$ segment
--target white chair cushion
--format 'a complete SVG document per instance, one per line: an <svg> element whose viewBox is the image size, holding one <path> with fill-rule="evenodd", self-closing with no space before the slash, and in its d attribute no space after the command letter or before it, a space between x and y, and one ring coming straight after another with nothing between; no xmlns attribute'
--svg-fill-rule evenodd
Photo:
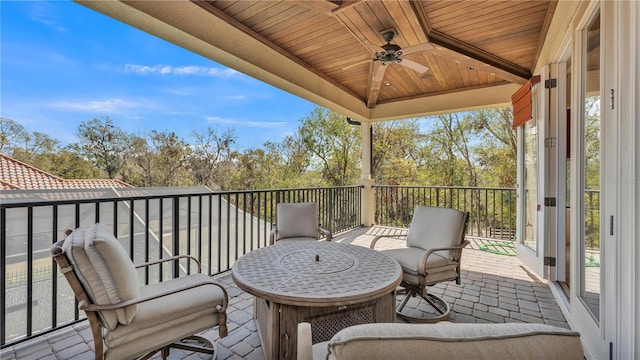
<svg viewBox="0 0 640 360"><path fill-rule="evenodd" d="M114 304L139 297L140 293L140 286L134 265L123 247L108 228L100 224L96 224L90 227L82 227L75 230L65 239L62 248L73 267L78 278L94 303L99 305ZM128 325L136 315L137 305L132 305L121 309L110 311L103 311L99 312L104 325L111 330L115 329L118 323Z"/></svg>
<svg viewBox="0 0 640 360"><path fill-rule="evenodd" d="M352 326L339 331L329 342L328 349L336 359L419 359L423 358L444 359L552 359L564 360L585 358L578 333L565 329L543 324L508 323L498 324L469 324L443 322L435 324L402 324L398 323L382 324L368 324ZM314 357L324 358L328 355L316 354L314 350Z"/></svg>
<svg viewBox="0 0 640 360"><path fill-rule="evenodd" d="M401 265L403 272L418 275L418 267L422 257L426 251L420 248L410 247L402 248L385 250L381 250L380 252L390 256L394 259ZM426 266L426 273L442 271L437 269L443 268L450 269L453 265L453 268L457 267L457 263L449 260L449 259L436 253L432 253L429 257Z"/></svg>
<svg viewBox="0 0 640 360"><path fill-rule="evenodd" d="M407 246L414 247L419 247L428 250L434 248L457 246L461 244L464 231L465 212L449 208L431 207L420 205L415 208L411 224L408 232L407 241Z"/></svg>
<svg viewBox="0 0 640 360"><path fill-rule="evenodd" d="M140 303L135 319L127 326L119 326L105 335L105 342L108 358L119 359L123 358L125 354L130 357L141 355L155 347L160 347L217 325L219 316L216 305L222 305L225 300L224 292L220 287L213 285L204 285L181 292ZM204 274L198 273L144 286L140 289L142 297L174 290L191 285L211 281L210 277Z"/></svg>
<svg viewBox="0 0 640 360"><path fill-rule="evenodd" d="M317 207L316 203L310 202L304 203L279 203L277 206L277 231L276 240L295 237L305 237L317 240L319 236L318 222L317 217Z"/></svg>

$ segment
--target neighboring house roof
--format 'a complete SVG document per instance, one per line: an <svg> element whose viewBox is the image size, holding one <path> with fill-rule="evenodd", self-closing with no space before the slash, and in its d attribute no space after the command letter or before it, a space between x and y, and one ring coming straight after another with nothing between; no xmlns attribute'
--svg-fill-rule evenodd
<svg viewBox="0 0 640 360"><path fill-rule="evenodd" d="M64 179L41 170L3 154L0 154L0 190L38 190L61 189L94 189L117 188L129 188L133 186L117 179L74 179L70 180Z"/></svg>

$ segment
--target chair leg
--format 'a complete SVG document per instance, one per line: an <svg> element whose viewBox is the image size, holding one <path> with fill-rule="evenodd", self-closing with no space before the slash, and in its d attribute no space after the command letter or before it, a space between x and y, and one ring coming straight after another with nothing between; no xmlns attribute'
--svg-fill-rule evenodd
<svg viewBox="0 0 640 360"><path fill-rule="evenodd" d="M433 323L445 320L449 317L451 308L444 300L437 296L429 293L425 291L422 295L418 290L412 288L410 289L405 289L406 293L405 296L397 307L396 312L397 316L409 322L426 323ZM425 311L419 310L420 300L413 313L411 316L408 311L403 311L410 299L415 297L424 300L428 305L434 309L434 313L430 313Z"/></svg>
<svg viewBox="0 0 640 360"><path fill-rule="evenodd" d="M182 350L203 353L212 355L212 359L216 359L217 355L217 345L203 337L198 335L194 335L151 352L138 359L139 360L147 360L159 352L163 360L169 358L171 348L181 349ZM196 344L198 343L203 345Z"/></svg>
<svg viewBox="0 0 640 360"><path fill-rule="evenodd" d="M216 359L217 348L216 344L211 342L205 338L198 335L194 335L172 344L168 347L175 348L190 351L209 354L213 355L213 359ZM198 342L204 345L193 344L193 342Z"/></svg>

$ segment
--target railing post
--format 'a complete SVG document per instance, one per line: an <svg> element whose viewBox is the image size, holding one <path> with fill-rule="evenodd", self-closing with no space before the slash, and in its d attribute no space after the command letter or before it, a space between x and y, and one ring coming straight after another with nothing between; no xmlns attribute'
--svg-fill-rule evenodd
<svg viewBox="0 0 640 360"><path fill-rule="evenodd" d="M332 233L333 233L334 225L333 227L334 219L334 206L335 202L334 200L335 192L333 188L329 188L328 201L328 219L327 223L328 230Z"/></svg>

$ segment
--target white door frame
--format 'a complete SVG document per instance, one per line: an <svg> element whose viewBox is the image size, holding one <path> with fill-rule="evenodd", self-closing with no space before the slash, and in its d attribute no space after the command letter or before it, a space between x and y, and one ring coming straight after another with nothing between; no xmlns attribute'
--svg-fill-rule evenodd
<svg viewBox="0 0 640 360"><path fill-rule="evenodd" d="M526 265L542 278L546 278L547 274L545 270L544 259L548 247L545 237L546 210L544 205L546 160L545 151L545 140L548 130L549 110L547 92L544 86L545 82L548 78L549 69L546 65L540 75L540 82L532 88L531 95L533 100L532 115L536 122L537 141L536 146L536 191L535 198L537 205L535 235L536 233L536 248L533 249L523 244L525 221L524 215L525 209L525 177L524 158L525 154L524 143L524 129L526 124L519 127L517 132L518 140L518 158L517 173L518 183L517 240L516 245L517 257Z"/></svg>
<svg viewBox="0 0 640 360"><path fill-rule="evenodd" d="M617 234L609 235L615 226L609 220L611 216L616 219L616 211L617 187L615 182L606 181L606 174L616 174L618 165L617 160L617 115L615 110L610 109L609 89L615 89L615 58L616 40L614 28L615 20L613 13L614 2L603 1L593 4L578 23L574 33L574 55L572 59L573 84L572 89L572 102L571 139L575 139L571 145L571 207L575 210L571 214L571 241L573 245L571 251L571 316L585 343L588 356L598 359L615 358L616 318L616 297L615 244ZM599 8L601 19L600 63L601 129L600 222L600 290L599 319L594 318L580 294L584 282L583 271L584 262L582 238L584 223L584 186L582 181L584 156L583 144L583 121L584 113L583 98L585 84L582 72L584 61L582 55L585 44L583 32Z"/></svg>

